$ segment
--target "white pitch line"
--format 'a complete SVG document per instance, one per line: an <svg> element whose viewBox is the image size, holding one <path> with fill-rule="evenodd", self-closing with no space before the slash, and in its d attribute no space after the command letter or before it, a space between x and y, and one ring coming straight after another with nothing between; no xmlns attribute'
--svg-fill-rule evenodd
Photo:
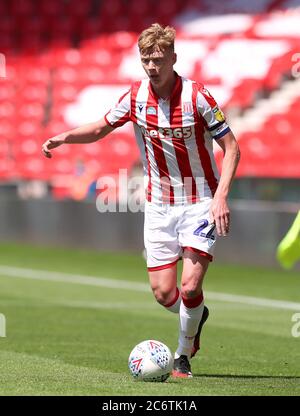
<svg viewBox="0 0 300 416"><path fill-rule="evenodd" d="M149 292L150 288L149 285L139 282L127 281L84 275L73 274L61 272L55 272L42 270L5 266L0 266L0 275L19 278L32 279L46 281L54 281L64 283L69 283L103 287L118 289L124 289L142 292Z"/></svg>
<svg viewBox="0 0 300 416"><path fill-rule="evenodd" d="M238 295L222 293L205 291L207 297L212 300L228 302L239 303L257 306L281 309L291 310L295 311L300 310L300 303L293 302L289 301L268 299L266 298L251 297L242 295Z"/></svg>
<svg viewBox="0 0 300 416"><path fill-rule="evenodd" d="M0 265L0 275L16 278L21 278L45 281L52 281L64 283L69 283L118 289L122 289L141 292L146 292L150 293L150 286L144 283L131 281L127 281L107 278L83 275L49 271ZM237 295L225 293L205 291L206 297L210 300L245 304L263 307L296 311L300 310L300 303L288 301L263 298L252 297L241 295Z"/></svg>

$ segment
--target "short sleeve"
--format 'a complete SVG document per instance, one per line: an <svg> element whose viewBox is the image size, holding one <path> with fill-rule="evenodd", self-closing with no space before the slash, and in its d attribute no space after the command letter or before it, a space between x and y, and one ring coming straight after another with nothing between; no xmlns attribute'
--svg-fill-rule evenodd
<svg viewBox="0 0 300 416"><path fill-rule="evenodd" d="M108 111L104 117L107 124L112 127L116 128L122 126L127 122L131 120L131 90L128 90L125 94L121 96L117 103L113 108Z"/></svg>
<svg viewBox="0 0 300 416"><path fill-rule="evenodd" d="M197 109L199 114L204 118L207 129L211 135L215 139L219 139L229 132L230 130L225 118L224 114L213 97L212 96L207 89L202 86L199 86L197 97Z"/></svg>

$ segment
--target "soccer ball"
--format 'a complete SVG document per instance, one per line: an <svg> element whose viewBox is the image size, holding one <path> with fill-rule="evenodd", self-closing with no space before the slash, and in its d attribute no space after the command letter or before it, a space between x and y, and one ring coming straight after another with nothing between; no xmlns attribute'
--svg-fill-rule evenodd
<svg viewBox="0 0 300 416"><path fill-rule="evenodd" d="M128 363L129 369L131 374L135 380L139 380L157 382L163 382L169 377L173 367L173 357L171 351L166 345L159 341L153 340L146 340L136 345L131 352L129 356Z"/></svg>

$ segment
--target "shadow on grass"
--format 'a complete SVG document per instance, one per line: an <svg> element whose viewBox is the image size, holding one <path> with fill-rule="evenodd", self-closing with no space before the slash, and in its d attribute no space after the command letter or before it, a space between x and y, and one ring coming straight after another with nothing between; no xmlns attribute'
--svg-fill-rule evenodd
<svg viewBox="0 0 300 416"><path fill-rule="evenodd" d="M198 374L193 373L193 378L214 378L235 379L271 379L292 380L300 380L300 376L290 376L262 375L242 375L236 374L238 375L230 374Z"/></svg>

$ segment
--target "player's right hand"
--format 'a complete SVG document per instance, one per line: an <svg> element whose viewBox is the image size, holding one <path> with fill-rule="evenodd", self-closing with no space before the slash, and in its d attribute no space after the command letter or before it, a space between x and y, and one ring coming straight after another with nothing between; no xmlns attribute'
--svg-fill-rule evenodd
<svg viewBox="0 0 300 416"><path fill-rule="evenodd" d="M42 146L42 151L45 157L50 158L52 157L52 155L50 151L51 150L57 147L58 147L64 143L64 139L61 135L48 139Z"/></svg>

